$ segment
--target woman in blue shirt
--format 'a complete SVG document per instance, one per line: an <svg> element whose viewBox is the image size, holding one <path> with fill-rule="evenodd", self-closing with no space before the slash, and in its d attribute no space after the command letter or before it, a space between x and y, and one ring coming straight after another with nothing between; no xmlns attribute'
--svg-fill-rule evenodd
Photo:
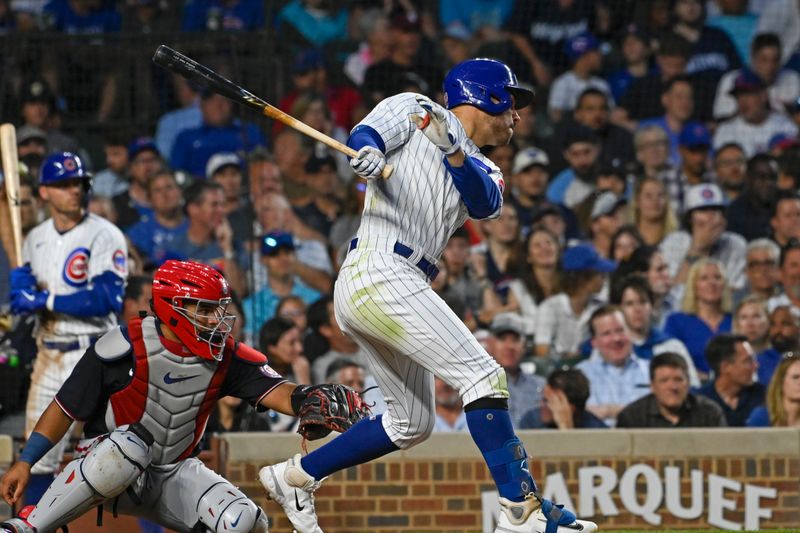
<svg viewBox="0 0 800 533"><path fill-rule="evenodd" d="M666 334L682 341L688 350L702 379L708 376L710 369L704 354L705 345L714 336L720 333L730 332L732 328L731 297L722 265L718 260L705 258L696 262L689 271L680 311L671 314L667 319L664 330Z"/></svg>
<svg viewBox="0 0 800 533"><path fill-rule="evenodd" d="M745 425L751 427L800 427L800 355L792 352L787 352L775 372L767 390L766 405L753 410Z"/></svg>

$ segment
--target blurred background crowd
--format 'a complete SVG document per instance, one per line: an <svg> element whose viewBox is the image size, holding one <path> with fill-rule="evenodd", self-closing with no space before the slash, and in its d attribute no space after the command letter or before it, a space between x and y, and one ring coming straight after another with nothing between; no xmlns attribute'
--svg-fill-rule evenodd
<svg viewBox="0 0 800 533"><path fill-rule="evenodd" d="M113 221L129 239L131 269L122 320L147 308L152 270L169 258L203 261L222 270L235 291L236 334L268 354L272 367L299 383L342 382L364 391L374 383L358 346L337 327L331 297L336 273L357 230L368 185L354 176L344 156L151 65L150 56L164 42L208 65L338 141L381 99L405 90L423 93L442 103L441 82L449 67L480 55L504 60L536 93L536 105L522 110L511 145L487 149L487 155L502 169L507 187L501 217L467 224L451 237L432 285L508 372L512 420L517 428L570 428L800 425L800 2L791 0L169 0L0 0L0 115L16 124L20 158L29 169L23 184L23 218L26 232L48 216L37 195L37 173L46 155L63 150L78 152L94 174L89 210ZM5 346L0 362L2 431L22 436L12 422L23 407L31 355ZM295 421L225 399L220 401L210 431L292 430ZM437 431L466 429L458 393L437 379ZM7 259L0 257L0 303L8 305ZM370 389L376 412L383 408L380 392Z"/></svg>

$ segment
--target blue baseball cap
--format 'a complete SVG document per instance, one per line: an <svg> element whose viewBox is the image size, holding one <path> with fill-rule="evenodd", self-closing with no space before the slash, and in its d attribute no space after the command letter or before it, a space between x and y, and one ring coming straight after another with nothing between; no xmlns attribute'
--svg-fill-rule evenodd
<svg viewBox="0 0 800 533"><path fill-rule="evenodd" d="M301 51L296 55L292 70L294 75L303 75L315 70L324 68L325 64L323 53L318 48L311 48Z"/></svg>
<svg viewBox="0 0 800 533"><path fill-rule="evenodd" d="M562 255L562 269L567 272L590 271L605 273L613 272L617 267L617 263L613 261L604 259L597 252L593 245L586 243L581 243L565 249Z"/></svg>
<svg viewBox="0 0 800 533"><path fill-rule="evenodd" d="M600 47L600 42L594 35L587 31L585 31L566 41L566 47L565 51L570 60L574 62L587 53L591 51L598 50Z"/></svg>
<svg viewBox="0 0 800 533"><path fill-rule="evenodd" d="M160 154L153 138L149 137L137 137L132 141L128 147L128 155L129 159L133 159L137 155L142 152L148 150L152 151L158 155Z"/></svg>
<svg viewBox="0 0 800 533"><path fill-rule="evenodd" d="M292 234L287 232L279 231L274 231L268 233L261 238L261 251L262 255L273 255L281 249L291 250L292 252L296 248Z"/></svg>
<svg viewBox="0 0 800 533"><path fill-rule="evenodd" d="M741 93L750 93L762 91L767 89L767 85L760 76L759 76L749 68L742 68L736 77L733 86L728 93L734 96Z"/></svg>
<svg viewBox="0 0 800 533"><path fill-rule="evenodd" d="M712 138L710 133L706 126L700 122L696 121L690 121L685 124L679 135L679 145L689 148L708 147L712 146Z"/></svg>

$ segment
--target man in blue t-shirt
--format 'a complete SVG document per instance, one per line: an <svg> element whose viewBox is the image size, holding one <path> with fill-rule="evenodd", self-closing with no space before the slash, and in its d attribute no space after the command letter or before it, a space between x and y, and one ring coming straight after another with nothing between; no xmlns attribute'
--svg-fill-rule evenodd
<svg viewBox="0 0 800 533"><path fill-rule="evenodd" d="M206 164L212 155L221 152L248 152L257 147L266 145L265 138L256 124L243 122L233 117L232 102L220 95L205 91L201 96L200 108L204 121L199 127L183 131L177 136L171 153L170 162L174 169L185 171L197 178L205 177Z"/></svg>
<svg viewBox="0 0 800 533"><path fill-rule="evenodd" d="M265 20L264 13L264 2L260 0L192 0L185 5L182 23L182 31L251 31L263 29Z"/></svg>

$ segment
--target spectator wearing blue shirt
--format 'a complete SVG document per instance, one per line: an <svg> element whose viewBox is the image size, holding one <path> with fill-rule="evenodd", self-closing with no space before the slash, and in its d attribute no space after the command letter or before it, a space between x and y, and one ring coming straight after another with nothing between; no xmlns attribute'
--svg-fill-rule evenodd
<svg viewBox="0 0 800 533"><path fill-rule="evenodd" d="M263 29L265 24L264 5L263 0L192 0L185 5L182 26L182 31L253 31Z"/></svg>
<svg viewBox="0 0 800 533"><path fill-rule="evenodd" d="M691 74L700 73L713 76L717 79L725 73L741 66L742 62L732 41L723 30L705 25L705 15L703 2L699 0L677 0L674 4L674 14L677 20L673 28L674 32L682 36L692 44L692 53L687 66L687 73Z"/></svg>
<svg viewBox="0 0 800 533"><path fill-rule="evenodd" d="M514 7L514 0L441 0L439 7L439 20L443 28L455 23L459 23L465 27L472 33L477 32L486 27L499 31L507 21Z"/></svg>
<svg viewBox="0 0 800 533"><path fill-rule="evenodd" d="M203 122L203 115L200 109L200 97L193 87L182 76L174 75L173 80L177 99L181 103L181 108L168 112L159 118L156 129L155 140L160 153L170 155L178 135L184 131L199 128Z"/></svg>
<svg viewBox="0 0 800 533"><path fill-rule="evenodd" d="M216 183L203 180L195 182L184 191L184 213L188 219L187 231L176 234L165 254L170 258L195 261L209 265L224 273L234 291L241 295L246 294L246 278L241 265L247 265L247 255L239 244L233 239L233 232L225 216L224 207L224 193L222 187Z"/></svg>
<svg viewBox="0 0 800 533"><path fill-rule="evenodd" d="M282 41L294 42L308 46L321 47L333 41L344 39L347 35L348 13L343 9L336 11L319 1L303 0L292 0L279 12L277 20L277 30Z"/></svg>
<svg viewBox="0 0 800 533"><path fill-rule="evenodd" d="M587 401L587 409L610 426L615 426L618 413L627 405L650 393L649 362L636 356L623 314L617 306L607 305L595 310L589 321L592 345L597 354L577 364L575 368L583 372L589 381L591 393Z"/></svg>
<svg viewBox="0 0 800 533"><path fill-rule="evenodd" d="M784 305L775 308L769 316L769 339L772 347L757 354L758 366L758 381L765 385L769 383L784 354L789 353L795 353L800 354L800 312L792 306Z"/></svg>
<svg viewBox="0 0 800 533"><path fill-rule="evenodd" d="M186 232L188 228L188 221L185 217L182 210L182 195L173 173L165 168L150 176L148 180L147 190L152 208L152 215L146 219L140 221L129 228L126 233L133 244L142 256L146 269L157 268L165 261L170 258L170 251L174 245L174 241Z"/></svg>
<svg viewBox="0 0 800 533"><path fill-rule="evenodd" d="M586 409L586 403L590 395L590 384L586 377L579 369L559 369L551 373L543 390L543 398L541 405L537 406L525 413L519 425L519 429L602 429L607 428L606 424L592 413Z"/></svg>
<svg viewBox="0 0 800 533"><path fill-rule="evenodd" d="M714 335L730 332L732 328L731 299L721 264L718 260L705 258L697 261L689 271L681 307L681 311L673 313L668 317L664 329L665 333L682 341L688 350L702 379L706 378L711 368L705 358L704 350L707 343Z"/></svg>
<svg viewBox="0 0 800 533"><path fill-rule="evenodd" d="M116 223L123 231L141 220L146 220L152 216L152 211L148 194L148 178L162 167L164 162L152 138L148 137L138 137L129 144L127 169L128 187L122 192L112 197L112 201L116 212Z"/></svg>
<svg viewBox="0 0 800 533"><path fill-rule="evenodd" d="M715 378L699 389L698 393L716 402L722 409L729 427L743 427L753 410L764 403L766 390L765 385L753 381L757 363L752 348L743 335L722 334L714 337L708 342L705 351L705 357L714 373Z"/></svg>
<svg viewBox="0 0 800 533"><path fill-rule="evenodd" d="M767 389L765 405L754 408L747 420L746 425L752 427L800 427L800 356L796 352L785 354L781 360Z"/></svg>
<svg viewBox="0 0 800 533"><path fill-rule="evenodd" d="M690 355L682 342L666 334L652 323L654 295L646 278L637 274L631 274L620 281L612 288L610 302L621 307L626 322L636 355L642 359L649 360L660 354L669 352L681 356L685 362L687 376L692 387L700 387L699 376Z"/></svg>
<svg viewBox="0 0 800 533"><path fill-rule="evenodd" d="M634 80L643 78L647 76L656 74L657 70L650 65L651 50L648 36L638 26L631 24L626 27L620 46L625 65L624 67L611 73L607 79L614 101L619 103Z"/></svg>
<svg viewBox="0 0 800 533"><path fill-rule="evenodd" d="M254 339L264 323L274 317L277 306L281 298L291 295L299 297L308 305L320 298L321 294L317 291L305 285L295 273L296 247L292 234L280 231L266 233L261 240L261 261L267 272L268 278L267 285L244 300L243 305L243 311L247 318L246 333Z"/></svg>
<svg viewBox="0 0 800 533"><path fill-rule="evenodd" d="M221 95L206 92L202 94L200 108L204 121L200 127L184 131L177 135L172 151L170 161L173 168L187 172L197 178L204 178L207 161L217 152L248 152L255 148L266 144L265 138L256 124L243 122L233 117L232 102Z"/></svg>
<svg viewBox="0 0 800 533"><path fill-rule="evenodd" d="M670 156L669 163L674 167L680 167L681 157L679 150L679 141L684 125L694 113L694 97L692 84L687 76L676 76L666 83L661 94L661 103L665 112L663 116L647 119L640 122L639 127L655 124L663 128L667 134L670 145ZM710 138L708 144L710 145Z"/></svg>
<svg viewBox="0 0 800 533"><path fill-rule="evenodd" d="M121 25L121 15L114 7L114 3L101 0L53 0L44 7L44 14L49 20L52 30L68 34L97 34L119 32Z"/></svg>

